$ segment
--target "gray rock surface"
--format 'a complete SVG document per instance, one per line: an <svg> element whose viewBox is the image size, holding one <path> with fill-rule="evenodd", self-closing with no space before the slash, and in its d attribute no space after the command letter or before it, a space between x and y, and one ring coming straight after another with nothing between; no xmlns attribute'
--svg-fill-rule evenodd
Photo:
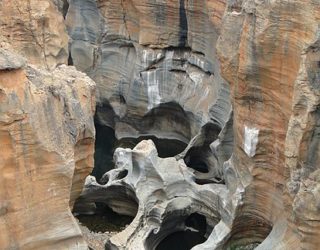
<svg viewBox="0 0 320 250"><path fill-rule="evenodd" d="M2 48L0 48L0 70L11 70L23 68L25 65L26 67L26 59L21 56L6 49Z"/></svg>
<svg viewBox="0 0 320 250"><path fill-rule="evenodd" d="M90 204L90 202L102 202L106 204L116 212L135 216L134 220L125 230L110 238L107 244L107 249L153 249L167 237L176 232L196 232L206 237L210 235L214 227L218 224L228 223L228 219L232 216L232 210L227 200L227 186L223 184L214 184L200 185L195 182L196 176L185 164L183 160L178 160L173 157L164 159L158 157L156 148L152 140L146 140L141 142L133 149L118 148L115 153L115 169L107 172L102 178L99 184L93 176L87 177L84 189L78 201L84 204ZM75 212L88 213L93 212L91 205L86 207L81 207L82 211L73 211ZM204 229L200 222L204 218ZM190 222L187 218L194 218Z"/></svg>

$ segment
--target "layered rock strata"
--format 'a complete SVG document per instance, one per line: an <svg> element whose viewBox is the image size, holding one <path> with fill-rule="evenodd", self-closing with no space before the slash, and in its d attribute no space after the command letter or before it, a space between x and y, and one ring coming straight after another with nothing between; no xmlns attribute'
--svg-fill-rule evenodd
<svg viewBox="0 0 320 250"><path fill-rule="evenodd" d="M231 237L228 244L238 246L266 238L256 249L317 249L319 244L320 213L318 199L319 181L318 177L320 152L318 131L319 117L320 56L319 51L319 31L320 15L319 1L230 1L225 14L218 46L223 77L230 83L233 101L235 146L232 159L228 164L232 166L237 177L238 187L242 187L242 205L238 207L235 220L231 225ZM271 233L267 228L272 228Z"/></svg>
<svg viewBox="0 0 320 250"><path fill-rule="evenodd" d="M228 84L220 77L219 64L215 54L215 44L219 35L221 18L225 7L224 1L203 1L199 2L177 1L162 2L144 1L114 1L70 0L66 20L70 38L70 57L73 64L96 81L98 91L96 121L100 129L96 132L102 137L115 141L116 146L133 147L141 140L151 138L155 141L160 157L174 156L184 151L185 147L192 148L197 139L204 129L211 134L205 143L198 141L196 149L192 149L188 154L194 155L193 151L199 151L202 146L209 152L209 144L213 142L232 115ZM112 163L103 159L103 149L98 148L96 158L96 175L99 179L103 173L112 168ZM107 127L111 128L115 131L109 133ZM208 153L204 153L204 158L209 158ZM162 148L167 147L166 153Z"/></svg>

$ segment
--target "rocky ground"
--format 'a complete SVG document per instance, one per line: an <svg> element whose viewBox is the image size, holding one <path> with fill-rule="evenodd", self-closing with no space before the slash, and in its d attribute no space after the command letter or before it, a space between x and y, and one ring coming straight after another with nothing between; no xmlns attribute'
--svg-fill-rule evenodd
<svg viewBox="0 0 320 250"><path fill-rule="evenodd" d="M115 213L110 209L104 206L98 208L96 214L92 215L78 215L75 217L79 225L85 240L88 244L91 249L98 250L104 250L106 241L111 237L120 232L124 230L132 220L132 218L128 216L122 216Z"/></svg>
<svg viewBox="0 0 320 250"><path fill-rule="evenodd" d="M116 232L107 231L105 232L95 232L90 230L77 219L78 222L84 238L85 240L88 244L91 249L96 250L104 250L105 248L105 242L111 237L116 234L118 233Z"/></svg>

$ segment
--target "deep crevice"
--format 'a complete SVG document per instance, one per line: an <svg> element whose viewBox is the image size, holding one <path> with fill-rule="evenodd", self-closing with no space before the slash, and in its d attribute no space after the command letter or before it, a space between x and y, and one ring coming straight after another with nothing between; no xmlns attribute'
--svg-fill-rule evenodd
<svg viewBox="0 0 320 250"><path fill-rule="evenodd" d="M64 19L65 19L69 9L69 4L68 0L64 0L63 3L62 12Z"/></svg>
<svg viewBox="0 0 320 250"><path fill-rule="evenodd" d="M74 65L71 53L71 51L69 51L68 61L68 65L71 66L73 66Z"/></svg>
<svg viewBox="0 0 320 250"><path fill-rule="evenodd" d="M185 4L185 0L180 0L179 11L179 47L185 47L187 43L188 33L188 23L186 9Z"/></svg>
<svg viewBox="0 0 320 250"><path fill-rule="evenodd" d="M95 124L96 130L96 135L95 150L94 159L95 163L94 164L94 168L91 174L91 175L95 176L98 182L105 173L114 168L113 157L114 149L114 145L116 141L115 133L113 129L109 127L101 125L98 123Z"/></svg>
<svg viewBox="0 0 320 250"><path fill-rule="evenodd" d="M197 179L196 177L195 182L195 183L199 185L214 184L225 184L225 181L222 179L218 177L213 178L215 179Z"/></svg>

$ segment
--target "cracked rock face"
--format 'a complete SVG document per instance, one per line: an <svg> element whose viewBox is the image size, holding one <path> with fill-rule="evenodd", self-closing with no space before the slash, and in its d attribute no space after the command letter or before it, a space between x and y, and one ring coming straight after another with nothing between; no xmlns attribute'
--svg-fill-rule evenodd
<svg viewBox="0 0 320 250"><path fill-rule="evenodd" d="M63 18L54 4L55 1L47 0L2 0L0 3L0 28L1 36L0 43L5 38L8 43L20 54L28 58L30 64L34 64L47 69L53 69L58 65L63 64L67 64L68 60L68 40L69 40Z"/></svg>

